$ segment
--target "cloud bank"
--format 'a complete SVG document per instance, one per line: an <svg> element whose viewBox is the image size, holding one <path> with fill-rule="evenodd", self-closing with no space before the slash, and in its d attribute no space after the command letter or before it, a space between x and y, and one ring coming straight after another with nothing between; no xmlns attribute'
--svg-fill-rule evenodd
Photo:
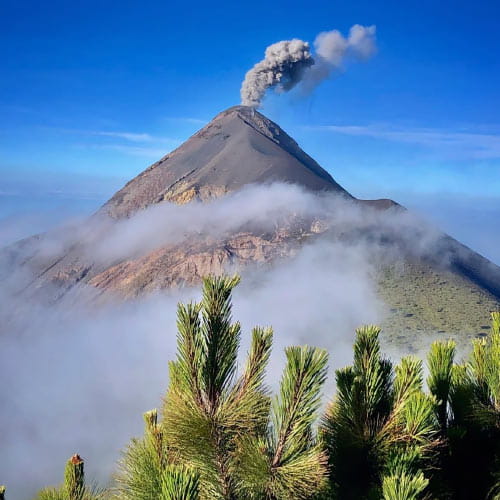
<svg viewBox="0 0 500 500"><path fill-rule="evenodd" d="M200 297L198 288L156 293L142 299L100 306L67 300L50 306L27 299L4 286L1 292L0 371L1 381L0 434L0 480L8 486L9 499L18 500L29 498L39 487L60 482L65 460L76 451L86 459L88 474L103 483L108 482L121 450L131 437L142 432L142 413L159 405L168 380L167 363L175 354L175 312L177 301ZM355 328L364 323L379 323L385 315L385 306L377 297L376 267L380 259L392 258L389 252L399 253L396 245L390 252L373 229L383 227L386 235L406 235L414 252L424 252L435 244L438 232L422 227L419 221L404 211L385 212L383 217L343 199L329 195L314 195L287 184L248 188L208 204L194 203L186 205L161 204L111 226L95 217L85 225L52 232L40 241L42 252L55 255L77 239L82 241L86 258L104 262L139 256L161 246L185 242L194 237L223 238L226 234L246 230L274 231L290 220L320 225L326 220L331 230L311 238L288 259L278 259L273 266L253 266L242 269L242 284L235 290L234 317L242 322L246 344L253 325L272 325L275 330L275 344L268 377L271 384L278 379L283 363L283 347L294 344L311 344L328 348L331 357L330 368L343 366L351 361L351 345ZM350 227L356 227L366 238L347 234ZM330 396L333 389L331 377L325 395ZM11 312L17 308L24 312L12 318Z"/></svg>

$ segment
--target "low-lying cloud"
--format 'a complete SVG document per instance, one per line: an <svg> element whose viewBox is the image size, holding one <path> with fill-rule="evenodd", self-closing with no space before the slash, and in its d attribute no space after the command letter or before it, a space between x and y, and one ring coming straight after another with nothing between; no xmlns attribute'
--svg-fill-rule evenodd
<svg viewBox="0 0 500 500"><path fill-rule="evenodd" d="M439 241L440 231L424 223L412 213L398 209L379 211L341 196L324 193L314 194L295 185L277 183L265 186L253 185L207 203L195 201L185 205L162 203L137 212L133 217L115 220L101 213L91 218L84 224L73 225L46 235L37 242L37 251L49 256L57 257L66 248L71 248L77 240L83 253L83 258L102 265L130 258L137 258L155 249L205 237L217 240L242 231L271 232L284 225L296 223L310 225L315 221L323 221L327 234L334 238L348 234L355 228L356 239L376 238L383 235L408 246L408 251L421 255ZM390 248L384 248L385 254ZM27 251L32 251L28 244Z"/></svg>
<svg viewBox="0 0 500 500"><path fill-rule="evenodd" d="M2 381L0 417L0 481L7 484L10 500L24 500L44 485L58 483L62 478L64 461L76 451L86 459L89 475L104 483L109 479L121 450L131 436L142 432L142 412L159 405L167 383L167 363L175 354L175 310L177 301L200 297L198 288L163 291L132 301L97 306L66 301L50 306L34 302L3 287L1 316L9 316L8 330L4 321L0 335L0 377ZM240 269L243 279L234 296L234 317L242 322L246 344L252 325L272 325L275 330L275 348L269 372L270 383L280 378L283 346L307 343L327 348L331 356L330 367L340 367L350 362L354 329L361 324L381 322L385 314L385 306L377 297L376 267L378 260L390 258L388 249L372 229L378 226L388 237L405 234L416 253L428 251L438 240L439 232L423 227L417 219L400 210L379 213L333 195L314 195L289 184L248 188L207 204L195 203L184 205L162 204L139 213L130 219L112 222L96 217L82 225L51 233L38 241L44 253L55 256L72 245L74 237L83 242L84 258L103 263L142 255L160 246L176 244L207 235L215 239L240 231L274 231L290 221L319 226L326 224L330 229L313 235L287 259L278 259L272 267L255 265ZM24 314L12 317L11 311L20 308ZM348 234L355 226L360 235ZM331 377L326 392L332 393ZM399 253L395 245L390 252Z"/></svg>

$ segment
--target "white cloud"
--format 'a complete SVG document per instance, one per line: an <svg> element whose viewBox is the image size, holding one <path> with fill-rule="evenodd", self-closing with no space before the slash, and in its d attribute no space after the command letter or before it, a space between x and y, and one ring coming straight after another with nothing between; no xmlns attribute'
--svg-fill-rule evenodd
<svg viewBox="0 0 500 500"><path fill-rule="evenodd" d="M119 144L113 144L95 145L95 148L113 150L127 155L136 156L158 160L167 154L172 149L179 145L181 141L172 139L167 148L159 146L155 147L134 146Z"/></svg>
<svg viewBox="0 0 500 500"><path fill-rule="evenodd" d="M89 476L105 481L113 469L118 453L132 435L141 433L141 413L159 404L167 382L166 362L175 355L175 308L177 300L200 296L198 290L181 289L119 304L111 302L99 308L87 300L86 289L57 305L45 306L13 292L4 281L0 294L4 312L19 311L12 319L0 321L6 331L0 331L0 351L4 354L0 369L0 379L9 382L0 386L0 427L5 435L0 462L3 478L12 490L12 499L29 498L39 486L58 482L62 465L71 453L78 452L87 460ZM265 232L276 230L284 221L326 219L335 233L313 238L288 259L277 260L272 268L266 266L243 269L243 282L234 295L235 318L241 320L245 333L244 342L248 343L250 329L254 324L271 325L275 328L274 348L268 373L271 384L278 380L282 365L282 346L307 343L327 348L331 353L330 366L337 368L350 362L353 331L358 324L379 322L387 310L377 297L374 277L378 259L390 258L389 248L372 237L372 227L380 227L384 234L407 238L410 251L423 254L435 244L439 235L434 228L423 225L407 211L372 212L341 198L325 194L318 196L289 185L251 186L210 203L160 204L139 212L133 217L114 222L91 218L88 226L49 233L38 249L46 255L78 241L82 252L91 252L84 260L110 262L143 255L164 245L177 245L195 238L199 242L207 235L220 241L227 235L256 228ZM354 241L336 236L345 235L355 226L367 238ZM26 457L37 466L28 479L25 473ZM34 280L32 275L24 276L20 268L13 282L18 288L20 279ZM325 394L332 395L331 380Z"/></svg>
<svg viewBox="0 0 500 500"><path fill-rule="evenodd" d="M114 131L91 131L85 132L81 132L91 135L103 137L108 137L113 138L122 139L129 142L138 143L173 144L178 144L180 141L174 138L162 136L154 136L148 133L141 133Z"/></svg>
<svg viewBox="0 0 500 500"><path fill-rule="evenodd" d="M152 142L157 139L147 133L136 133L126 132L104 131L96 131L90 133L94 135L112 137L124 139L128 141L135 142Z"/></svg>
<svg viewBox="0 0 500 500"><path fill-rule="evenodd" d="M167 117L166 119L170 121L188 123L188 124L201 125L206 125L208 122L208 120L199 118L191 117Z"/></svg>
<svg viewBox="0 0 500 500"><path fill-rule="evenodd" d="M0 352L4 355L0 364L0 393L0 426L3 436L0 468L13 500L29 499L40 486L57 483L61 476L61 466L72 453L78 452L86 459L88 476L104 483L112 472L120 450L132 436L142 432L142 412L159 405L167 384L167 362L175 356L175 310L177 301L199 297L198 289L173 290L120 304L111 302L99 308L87 302L84 287L79 300L63 300L64 304L43 306L36 301L22 302L4 282L0 294L5 314L29 303L26 314L17 312L8 328L0 313ZM318 238L295 253L291 259L280 261L271 269L266 266L248 268L234 296L235 318L241 321L245 332L243 343L248 346L250 328L256 324L273 325L275 329L273 357L268 371L271 385L278 379L281 372L284 346L307 343L332 350L331 366L340 367L349 361L354 328L361 323L377 322L386 310L376 296L376 284L373 279L373 254L363 246L331 242ZM119 222L119 227L99 226L103 221L94 218L89 223L98 225L88 233L90 256L142 255L159 245L181 243L194 235L217 237L250 224L272 230L283 217L300 217L325 211L341 224L348 217L368 219L346 201L330 197L316 197L293 186L276 185L251 187L207 204L195 203L186 205L160 204ZM63 244L54 231L40 249L45 252L59 251ZM85 243L86 228L75 240L69 227L58 233L64 239ZM24 473L26 457L37 466L28 479Z"/></svg>
<svg viewBox="0 0 500 500"><path fill-rule="evenodd" d="M126 142L138 143L161 144L178 144L179 140L178 139L166 136L159 136L144 132L136 132L112 130L101 130L71 129L55 127L42 127L45 129L61 132L65 134L69 134L83 136L92 136L96 137L120 139Z"/></svg>
<svg viewBox="0 0 500 500"><path fill-rule="evenodd" d="M142 157L157 160L181 144L181 140L168 137L154 136L147 133L119 132L120 131L78 131L88 135L124 140L121 142L113 142L103 141L96 144L91 144L90 147L98 149L102 149L113 150L128 155Z"/></svg>
<svg viewBox="0 0 500 500"><path fill-rule="evenodd" d="M318 126L305 126L306 130L328 131L334 133L355 136L363 136L388 141L408 143L452 152L476 159L495 159L500 158L500 135L492 133L481 133L458 131L453 131L429 128L416 128L406 129L380 125L322 125Z"/></svg>

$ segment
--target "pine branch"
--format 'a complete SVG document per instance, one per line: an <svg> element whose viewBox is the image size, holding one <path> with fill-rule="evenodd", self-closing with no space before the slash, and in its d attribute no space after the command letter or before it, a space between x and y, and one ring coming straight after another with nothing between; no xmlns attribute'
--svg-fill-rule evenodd
<svg viewBox="0 0 500 500"><path fill-rule="evenodd" d="M452 416L452 424L454 427L459 426L463 427L470 418L472 413L474 394L474 386L470 371L469 365L465 363L460 365L454 365L452 372L452 384L449 397L450 405L450 409Z"/></svg>
<svg viewBox="0 0 500 500"><path fill-rule="evenodd" d="M162 469L166 464L166 452L164 440L164 434L162 429L158 422L158 413L156 409L153 409L143 415L145 423L145 438L148 444L154 451L159 469Z"/></svg>
<svg viewBox="0 0 500 500"><path fill-rule="evenodd" d="M198 474L191 470L181 466L169 465L163 472L161 480L161 495L157 500L198 500L200 487L199 478Z"/></svg>
<svg viewBox="0 0 500 500"><path fill-rule="evenodd" d="M182 390L188 392L192 392L193 396L199 404L202 404L202 368L205 363L204 341L201 330L200 314L201 304L190 303L186 305L179 303L177 313L177 327L178 331L177 340L178 349L177 360L177 376L176 380L178 384L182 385Z"/></svg>
<svg viewBox="0 0 500 500"><path fill-rule="evenodd" d="M78 454L74 454L68 461L66 465L64 479L64 488L69 500L82 500L84 496L85 492L84 462Z"/></svg>
<svg viewBox="0 0 500 500"><path fill-rule="evenodd" d="M397 407L402 405L410 396L416 392L422 391L423 381L423 372L422 361L412 356L401 358L401 362L395 367L394 390L394 406Z"/></svg>
<svg viewBox="0 0 500 500"><path fill-rule="evenodd" d="M236 371L236 361L240 338L240 323L231 324L231 291L239 282L239 276L229 277L213 277L204 279L203 284L202 315L203 320L201 328L204 338L204 345L205 353L202 371L203 382L208 404L211 411L215 410L221 396L228 387Z"/></svg>
<svg viewBox="0 0 500 500"><path fill-rule="evenodd" d="M387 476L383 478L382 487L383 500L417 500L422 498L422 494L428 485L429 483L422 472L415 474L408 474L403 472L396 475Z"/></svg>
<svg viewBox="0 0 500 500"><path fill-rule="evenodd" d="M255 328L252 332L252 341L245 368L243 373L229 394L226 400L221 403L220 414L228 426L241 433L254 432L265 427L269 414L270 400L267 389L264 384L264 377L271 350L273 334L272 329Z"/></svg>
<svg viewBox="0 0 500 500"><path fill-rule="evenodd" d="M449 417L448 413L448 404L452 387L453 364L456 349L456 345L452 340L445 342L436 341L432 344L428 356L428 367L430 373L427 380L427 384L431 393L433 394L437 401L437 415L440 426L443 432L447 429Z"/></svg>
<svg viewBox="0 0 500 500"><path fill-rule="evenodd" d="M325 350L306 346L302 347L290 347L285 350L287 362L281 382L279 395L273 405L273 415L275 434L274 454L271 465L274 468L280 467L285 462L306 449L311 433L311 426L316 416L320 401L320 392L326 378L327 361L328 356Z"/></svg>
<svg viewBox="0 0 500 500"><path fill-rule="evenodd" d="M272 345L273 335L273 331L270 327L265 329L257 327L252 330L252 342L245 369L240 381L236 385L237 396L240 396L249 390L261 390L263 386L263 381L266 367L269 360Z"/></svg>

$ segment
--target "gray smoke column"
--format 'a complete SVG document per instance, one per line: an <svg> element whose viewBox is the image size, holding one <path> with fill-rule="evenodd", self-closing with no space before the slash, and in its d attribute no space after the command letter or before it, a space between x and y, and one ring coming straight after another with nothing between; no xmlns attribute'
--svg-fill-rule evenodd
<svg viewBox="0 0 500 500"><path fill-rule="evenodd" d="M289 41L281 41L271 45L265 50L265 58L248 71L241 89L241 97L243 105L255 107L259 107L262 100L266 92L270 88L274 88L280 92L285 92L291 89L301 80L305 70L309 67L314 64L308 43L298 39L294 39Z"/></svg>
<svg viewBox="0 0 500 500"><path fill-rule="evenodd" d="M335 72L342 70L344 62L349 59L361 61L369 59L376 51L376 44L375 40L376 26L363 26L356 24L350 28L349 34L346 38L337 30L319 33L314 41L315 55L311 55L309 43L298 39L278 42L269 46L265 52L265 58L248 71L241 87L241 104L257 108L261 106L263 98L268 90L272 89L278 92L286 92L302 82L306 91L310 91L323 80L329 77Z"/></svg>

